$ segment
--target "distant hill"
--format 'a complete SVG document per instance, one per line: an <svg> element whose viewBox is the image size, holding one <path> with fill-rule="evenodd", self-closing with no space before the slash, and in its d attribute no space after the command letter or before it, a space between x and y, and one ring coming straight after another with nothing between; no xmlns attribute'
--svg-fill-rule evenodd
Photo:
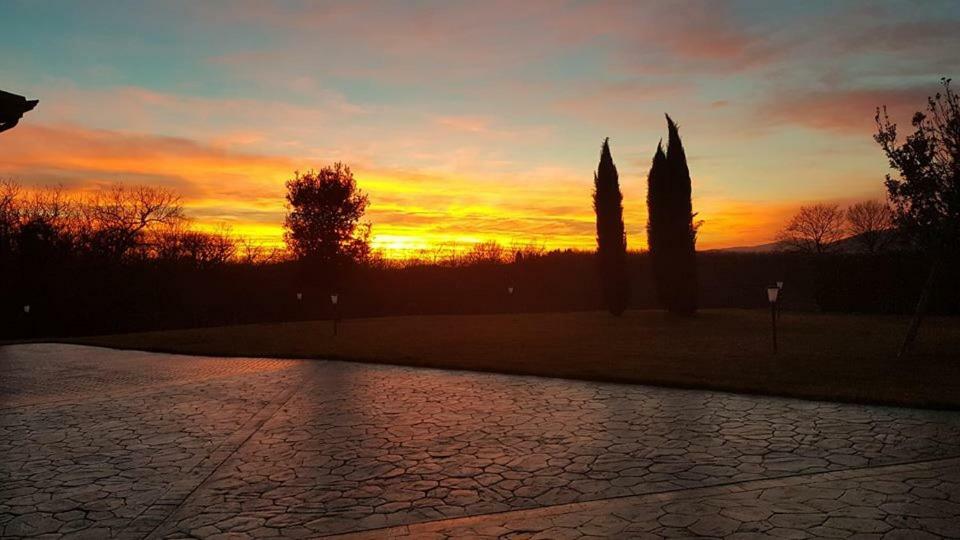
<svg viewBox="0 0 960 540"><path fill-rule="evenodd" d="M779 241L751 246L739 246L706 250L704 252L715 252L738 253L767 253L780 251L783 247Z"/></svg>
<svg viewBox="0 0 960 540"><path fill-rule="evenodd" d="M750 246L739 246L724 248L705 250L707 252L742 253L771 253L785 250L786 246L781 242L772 242ZM835 253L866 253L864 245L858 235L848 237L833 243L830 247L830 252ZM896 231L886 231L885 237L886 249L894 251L902 251L908 248L908 244L899 237Z"/></svg>

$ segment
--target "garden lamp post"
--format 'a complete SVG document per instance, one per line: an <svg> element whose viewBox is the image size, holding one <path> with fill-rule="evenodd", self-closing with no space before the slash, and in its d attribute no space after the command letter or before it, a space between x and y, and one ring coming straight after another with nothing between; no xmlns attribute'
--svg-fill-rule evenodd
<svg viewBox="0 0 960 540"><path fill-rule="evenodd" d="M337 336L338 330L337 331L338 319L337 309L338 303L338 293L334 293L330 295L331 304L333 309L333 336Z"/></svg>
<svg viewBox="0 0 960 540"><path fill-rule="evenodd" d="M777 317L779 318L781 314L782 306L783 289L784 283L783 281L777 281L776 284L778 289L777 304Z"/></svg>
<svg viewBox="0 0 960 540"><path fill-rule="evenodd" d="M38 100L28 100L23 96L7 92L0 90L0 132L6 131L16 126L25 113L33 110L38 103Z"/></svg>
<svg viewBox="0 0 960 540"><path fill-rule="evenodd" d="M34 317L30 317L31 309L31 305L26 303L23 307L24 321L23 326L23 330L27 335L32 337L34 333Z"/></svg>
<svg viewBox="0 0 960 540"><path fill-rule="evenodd" d="M771 307L772 335L773 352L776 354L778 349L777 342L777 307L780 288L776 286L769 286L767 289L767 297Z"/></svg>

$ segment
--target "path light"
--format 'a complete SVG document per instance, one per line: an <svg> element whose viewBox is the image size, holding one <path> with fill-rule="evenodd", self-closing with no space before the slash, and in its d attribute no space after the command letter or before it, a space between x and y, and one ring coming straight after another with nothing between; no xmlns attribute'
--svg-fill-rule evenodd
<svg viewBox="0 0 960 540"><path fill-rule="evenodd" d="M777 315L778 319L781 314L784 282L782 281L777 281L776 284L779 290L777 300Z"/></svg>
<svg viewBox="0 0 960 540"><path fill-rule="evenodd" d="M303 296L302 292L297 292L296 295L296 297L298 301L302 301Z"/></svg>
<svg viewBox="0 0 960 540"><path fill-rule="evenodd" d="M768 301L772 304L776 303L778 299L780 288L776 286L768 286L767 291Z"/></svg>
<svg viewBox="0 0 960 540"><path fill-rule="evenodd" d="M775 285L767 287L767 295L771 308L772 334L773 351L776 355L778 349L777 342L777 307L780 289L781 288Z"/></svg>
<svg viewBox="0 0 960 540"><path fill-rule="evenodd" d="M23 306L23 311L25 314L29 314L31 310L31 306L28 304Z"/></svg>
<svg viewBox="0 0 960 540"><path fill-rule="evenodd" d="M330 300L333 307L333 336L337 336L338 332L338 316L337 312L338 298L338 293L334 293L330 295Z"/></svg>
<svg viewBox="0 0 960 540"><path fill-rule="evenodd" d="M507 288L508 294L512 295L514 291L514 287L512 286L508 286Z"/></svg>

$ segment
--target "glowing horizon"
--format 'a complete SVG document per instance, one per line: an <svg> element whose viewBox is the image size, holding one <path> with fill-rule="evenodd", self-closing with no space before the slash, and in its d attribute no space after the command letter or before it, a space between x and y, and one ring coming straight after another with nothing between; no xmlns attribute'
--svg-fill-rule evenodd
<svg viewBox="0 0 960 540"><path fill-rule="evenodd" d="M595 231L590 197L601 141L608 136L620 176L629 249L645 248L645 178L657 141L665 135L664 111L678 119L694 181L694 209L704 221L697 248L706 249L767 243L799 205L820 201L843 203L882 197L886 161L871 139L874 107L886 103L897 118L908 118L936 88L939 77L959 73L960 61L952 52L960 42L960 7L955 3L807 3L796 5L743 1L674 4L605 2L439 3L157 2L117 13L108 3L91 2L77 13L57 2L12 2L0 4L0 17L16 23L0 37L1 88L41 100L17 128L0 135L0 176L31 186L63 185L67 191L80 191L111 183L162 185L182 194L185 210L201 229L229 226L234 232L272 246L282 243L284 183L297 170L316 169L338 160L350 165L371 202L366 219L373 224L373 245L390 257L493 240L505 246L535 244L550 249L593 249Z"/></svg>

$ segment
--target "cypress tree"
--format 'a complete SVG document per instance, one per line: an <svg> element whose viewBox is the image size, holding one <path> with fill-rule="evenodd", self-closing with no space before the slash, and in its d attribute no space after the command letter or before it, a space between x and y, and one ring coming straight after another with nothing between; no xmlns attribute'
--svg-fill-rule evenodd
<svg viewBox="0 0 960 540"><path fill-rule="evenodd" d="M612 158L607 138L603 143L599 164L594 176L593 204L596 215L598 265L604 304L611 314L618 316L623 313L629 303L629 284L626 268L626 239L622 214L622 196L619 185L618 173Z"/></svg>
<svg viewBox="0 0 960 540"><path fill-rule="evenodd" d="M698 292L695 248L696 228L693 222L690 175L683 146L675 123L667 114L668 136L668 146L665 153L659 144L648 178L648 239L658 299L662 307L673 313L688 315L696 313Z"/></svg>
<svg viewBox="0 0 960 540"><path fill-rule="evenodd" d="M654 155L648 177L647 203L648 211L648 219L647 232L649 254L657 299L660 306L664 308L673 304L669 294L672 290L669 272L669 250L668 225L664 214L667 207L668 193L665 192L667 187L667 159L663 149L661 140Z"/></svg>

